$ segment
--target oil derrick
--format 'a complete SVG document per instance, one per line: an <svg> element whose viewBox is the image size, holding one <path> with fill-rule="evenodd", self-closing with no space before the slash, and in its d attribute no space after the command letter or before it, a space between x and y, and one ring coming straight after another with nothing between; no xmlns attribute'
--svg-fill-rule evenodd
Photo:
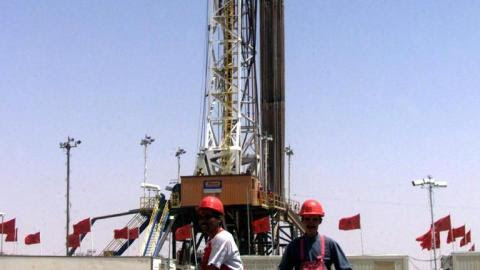
<svg viewBox="0 0 480 270"><path fill-rule="evenodd" d="M257 0L209 0L206 82L205 86L202 129L199 152L193 176L181 176L181 182L173 188L170 201L171 205L170 213L173 224L171 231L174 239L176 229L187 224L194 224L195 233L193 242L197 248L207 239L196 226L195 207L202 198L210 194L221 199L225 208L225 225L227 230L232 233L242 255L263 255L280 254L286 245L303 230L298 214L298 203L285 201L284 192L283 166L284 160L284 86L283 0L263 0L257 7ZM262 85L261 94L257 91L256 56L258 52L257 35L257 16L260 10L261 44L260 52ZM192 243L187 240L182 243L181 256L186 261L193 259ZM269 221L269 231L254 232L252 222L266 217ZM176 242L172 241L172 255L175 259Z"/></svg>

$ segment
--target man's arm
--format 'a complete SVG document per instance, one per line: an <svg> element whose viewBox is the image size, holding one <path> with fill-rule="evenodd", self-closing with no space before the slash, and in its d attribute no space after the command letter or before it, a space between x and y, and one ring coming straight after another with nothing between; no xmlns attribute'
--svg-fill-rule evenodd
<svg viewBox="0 0 480 270"><path fill-rule="evenodd" d="M330 245L331 257L334 264L336 270L352 270L352 268L347 258L338 243L333 240L331 240Z"/></svg>
<svg viewBox="0 0 480 270"><path fill-rule="evenodd" d="M278 266L278 270L290 270L294 269L294 261L293 259L295 255L294 254L294 246L293 242L294 241L290 242L285 251L282 257L282 259L280 265Z"/></svg>

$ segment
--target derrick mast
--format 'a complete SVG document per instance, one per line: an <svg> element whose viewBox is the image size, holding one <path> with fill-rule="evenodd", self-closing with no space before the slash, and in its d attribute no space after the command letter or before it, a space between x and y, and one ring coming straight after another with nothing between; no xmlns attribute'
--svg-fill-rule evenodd
<svg viewBox="0 0 480 270"><path fill-rule="evenodd" d="M256 81L255 58L255 50L256 0L210 0L209 5L209 12L207 64L203 121L200 152L196 167L196 174L215 175L225 175L249 173L253 175L258 175L260 170L259 123Z"/></svg>

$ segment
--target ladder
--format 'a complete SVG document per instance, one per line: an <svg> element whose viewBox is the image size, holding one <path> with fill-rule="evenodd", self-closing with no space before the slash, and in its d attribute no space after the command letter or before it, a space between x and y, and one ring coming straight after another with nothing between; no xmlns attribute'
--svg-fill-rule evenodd
<svg viewBox="0 0 480 270"><path fill-rule="evenodd" d="M170 213L166 219L165 219L163 227L164 229L162 230L163 232L157 243L156 247L154 251L153 256L157 257L158 256L163 245L166 239L170 233L176 217L176 215L172 215ZM171 243L168 244L171 245Z"/></svg>

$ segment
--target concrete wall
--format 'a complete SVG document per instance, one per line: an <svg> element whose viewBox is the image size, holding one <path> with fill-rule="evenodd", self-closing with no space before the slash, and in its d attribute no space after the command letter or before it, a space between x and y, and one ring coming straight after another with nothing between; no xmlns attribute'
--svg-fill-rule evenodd
<svg viewBox="0 0 480 270"><path fill-rule="evenodd" d="M162 261L158 258L144 257L71 257L37 256L0 256L0 270L99 270L168 270L168 263L166 260ZM354 270L408 270L408 256L348 256ZM277 269L282 256L241 256L244 263L244 268L250 270L272 270ZM477 268L473 267L454 269L455 270L480 270L480 256L476 256ZM191 270L195 268L191 266L178 266L176 269L183 270ZM175 269L175 265L172 261L170 269ZM472 260L463 259L464 262Z"/></svg>
<svg viewBox="0 0 480 270"><path fill-rule="evenodd" d="M152 258L148 257L67 257L45 256L0 256L0 270L80 270L153 270L153 263Z"/></svg>
<svg viewBox="0 0 480 270"><path fill-rule="evenodd" d="M408 256L393 255L389 256L347 256L354 270L408 270ZM281 259L281 256L242 256L243 264L244 262L245 269L252 270L262 270L277 269ZM474 270L472 269L466 269L469 270ZM480 270L480 269L473 269L476 270Z"/></svg>
<svg viewBox="0 0 480 270"><path fill-rule="evenodd" d="M347 256L354 270L408 270L408 256L394 255L384 255L380 256Z"/></svg>

